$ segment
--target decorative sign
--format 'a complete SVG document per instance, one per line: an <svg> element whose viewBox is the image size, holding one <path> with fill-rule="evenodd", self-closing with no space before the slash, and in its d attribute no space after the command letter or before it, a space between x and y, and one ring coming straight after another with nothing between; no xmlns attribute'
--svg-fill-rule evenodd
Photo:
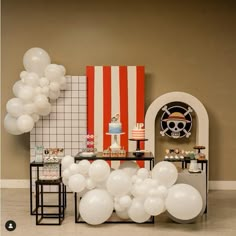
<svg viewBox="0 0 236 236"><path fill-rule="evenodd" d="M186 136L188 138L190 137L191 133L190 131L192 126L192 119L191 112L193 111L191 107L186 108L183 106L170 106L168 109L168 104L161 109L164 111L161 118L161 127L162 131L160 131L160 133L163 137L165 135L169 137L177 139L177 138L181 138Z"/></svg>

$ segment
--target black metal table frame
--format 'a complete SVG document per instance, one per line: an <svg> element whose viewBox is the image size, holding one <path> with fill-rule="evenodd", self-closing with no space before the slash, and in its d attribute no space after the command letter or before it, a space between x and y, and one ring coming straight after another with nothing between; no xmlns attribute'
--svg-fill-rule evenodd
<svg viewBox="0 0 236 236"><path fill-rule="evenodd" d="M102 153L98 153L98 155L94 157L79 157L78 154L75 156L75 163L78 161L84 160L86 159L90 161L98 160L113 161L137 161L141 160L147 162L145 161L149 161L150 165L150 170L154 167L155 163L155 161L153 156L150 152L150 156L149 157L145 156L146 157L135 156L131 153L128 154L128 156L133 156L131 157L102 157ZM78 198L77 193L74 193L74 199L75 207L74 205L75 211L75 223L87 223L84 221L80 220L80 216L78 213ZM128 220L124 221L121 220L117 221L107 221L103 223L110 224L126 224L135 223L136 225L136 222ZM154 224L154 216L152 216L151 215L150 220L144 222L143 224Z"/></svg>
<svg viewBox="0 0 236 236"><path fill-rule="evenodd" d="M200 164L201 164L201 170L204 171L204 164L205 166L205 172L206 188L206 207L204 211L204 214L208 213L207 212L208 203L207 205L208 195L208 160L206 159L202 160L197 160L197 163ZM188 166L188 165L191 161L190 159L186 159L186 158L182 160L172 160L168 159L164 161L175 162L181 162L182 164L182 169L186 169Z"/></svg>
<svg viewBox="0 0 236 236"><path fill-rule="evenodd" d="M61 178L57 180L37 180L36 183L36 225L61 225L62 222L64 218L65 206L65 199L64 201L65 195L64 191L65 189L62 181ZM58 205L44 205L43 200L43 186L45 185L54 185L58 186L58 196ZM58 209L58 213L44 213L44 208L46 208L47 207L57 207ZM43 218L44 219L51 219L54 218L58 218L58 223L42 223ZM39 187L41 191L41 194L39 194ZM40 214L39 212L39 207L41 210Z"/></svg>
<svg viewBox="0 0 236 236"><path fill-rule="evenodd" d="M39 169L43 167L44 165L44 163L42 162L36 162L34 161L30 163L30 214L32 215L36 215L36 208L33 209L33 200L32 196L33 192L33 179L32 174L33 168L36 168L36 174L37 172L36 180L39 180ZM64 201L63 205L64 203L65 209L67 205L66 185L63 184ZM59 163L59 174L61 178L61 163ZM43 206L50 207L55 207L52 205L45 205ZM50 194L56 193L58 192L46 192ZM46 212L45 215L47 214Z"/></svg>

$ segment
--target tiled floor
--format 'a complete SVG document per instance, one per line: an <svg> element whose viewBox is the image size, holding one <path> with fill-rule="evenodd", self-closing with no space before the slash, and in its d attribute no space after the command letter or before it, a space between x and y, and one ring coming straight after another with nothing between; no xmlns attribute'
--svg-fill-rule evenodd
<svg viewBox="0 0 236 236"><path fill-rule="evenodd" d="M29 212L29 189L1 189L1 236L11 235L24 236L67 236L74 235L83 236L87 235L110 236L116 235L141 236L163 236L172 236L199 235L197 236L207 235L236 236L236 191L212 191L209 193L208 210L207 216L203 216L195 224L178 224L173 222L164 214L157 217L154 225L150 224L104 224L97 226L90 226L86 224L75 224L74 221L73 198L73 194L68 194L68 206L66 210L65 220L63 222L61 226L35 226L35 216L31 216ZM6 231L4 226L6 221L10 219L16 222L17 226L16 230L11 232Z"/></svg>

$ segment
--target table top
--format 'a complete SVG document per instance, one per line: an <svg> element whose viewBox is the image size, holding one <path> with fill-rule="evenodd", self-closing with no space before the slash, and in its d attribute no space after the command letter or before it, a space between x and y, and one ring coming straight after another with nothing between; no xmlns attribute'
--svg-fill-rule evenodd
<svg viewBox="0 0 236 236"><path fill-rule="evenodd" d="M102 152L98 152L96 156L90 157L81 157L80 158L79 153L75 156L75 160L83 160L81 159L95 160L99 159L106 160L154 160L154 157L152 153L150 152L145 152L143 156L136 156L132 153L134 152L128 152L125 157L103 157L103 153Z"/></svg>
<svg viewBox="0 0 236 236"><path fill-rule="evenodd" d="M191 161L191 159L187 158L183 158L185 159L164 159L164 161L175 162L183 162L190 163ZM197 160L197 163L206 163L209 161L206 159L202 160Z"/></svg>

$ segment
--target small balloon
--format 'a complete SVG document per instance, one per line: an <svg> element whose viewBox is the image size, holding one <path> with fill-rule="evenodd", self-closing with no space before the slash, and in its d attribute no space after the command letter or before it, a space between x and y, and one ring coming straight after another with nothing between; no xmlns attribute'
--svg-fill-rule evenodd
<svg viewBox="0 0 236 236"><path fill-rule="evenodd" d="M29 115L22 115L16 119L18 120L16 121L18 130L19 130L24 133L29 132L33 129L34 125L34 121L32 117Z"/></svg>

